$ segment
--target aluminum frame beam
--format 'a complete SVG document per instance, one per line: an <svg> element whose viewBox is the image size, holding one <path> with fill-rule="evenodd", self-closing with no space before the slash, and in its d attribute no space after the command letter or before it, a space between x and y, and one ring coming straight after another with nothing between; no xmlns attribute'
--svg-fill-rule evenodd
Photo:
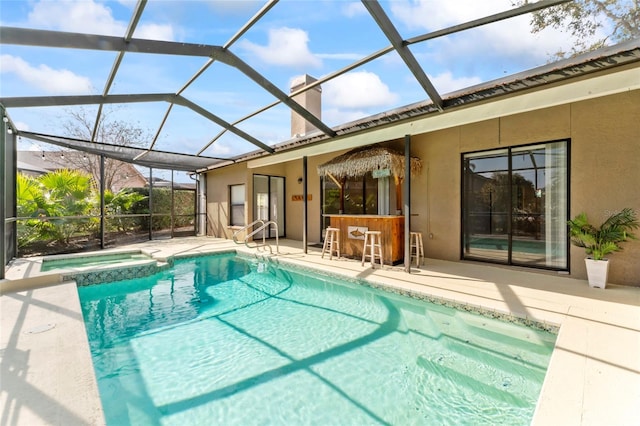
<svg viewBox="0 0 640 426"><path fill-rule="evenodd" d="M230 131L263 150L273 154L274 149L236 128L236 125L283 102L330 138L337 136L337 132L330 128L299 104L292 97L365 64L394 50L398 53L438 110L443 111L444 102L408 47L410 45L558 5L573 0L542 0L444 29L403 40L377 0L362 0L363 4L383 32L391 42L391 46L384 48L322 78L310 85L293 93L285 94L254 69L228 50L239 38L257 23L277 4L279 0L269 0L222 46L205 45L153 40L133 39L133 35L148 0L138 0L124 37L106 36L9 27L0 27L0 44L6 44L113 51L120 52L105 83L102 100L88 101L86 97L74 97L82 100L82 104L95 104L99 106L92 139L95 139L103 103L114 103L165 101L170 104L155 136L147 150L152 151L156 141L175 103L185 106L220 125L224 129L203 147L196 156L200 155L226 132ZM205 109L179 96L191 84L216 60L232 66L244 74L278 100L232 123L228 123ZM115 95L126 97L118 98L112 97L108 94L125 52L208 57L208 61L175 94L149 95ZM47 97L49 101L35 106L54 106L79 104L70 97ZM22 98L8 98L0 101L8 104ZM57 105L52 99L64 102Z"/></svg>
<svg viewBox="0 0 640 426"><path fill-rule="evenodd" d="M378 2L373 0L361 0L364 5L385 35L389 40L396 51L437 108L441 111L445 110L442 98L431 82L411 51L409 49L397 30Z"/></svg>
<svg viewBox="0 0 640 426"><path fill-rule="evenodd" d="M141 39L132 39L128 41L122 37L76 33L9 27L0 27L0 44L47 47L102 51L107 51L155 54L161 54L181 56L217 57L224 49L219 46Z"/></svg>
<svg viewBox="0 0 640 426"><path fill-rule="evenodd" d="M488 16L466 23L450 27L405 40L405 44L409 45L470 29L513 17L529 13L552 6L572 1L574 0L541 0L537 2L525 5L515 9ZM324 83L374 60L394 50L394 47L391 45L372 53L338 70L324 76L294 92L290 93L288 97L294 97ZM232 122L236 125L252 117L280 104L280 99ZM220 138L227 130L223 130L211 139L208 143L203 146L198 154L202 153Z"/></svg>
<svg viewBox="0 0 640 426"><path fill-rule="evenodd" d="M24 131L21 131L19 136L29 139L46 143L62 147L81 151L96 155L103 155L106 157L147 167L153 167L163 169L172 169L186 171L194 171L208 167L213 163L220 164L233 164L233 160L223 158L196 156L186 154L154 150L143 160L133 160L147 150L137 147L116 145L112 144L68 138Z"/></svg>
<svg viewBox="0 0 640 426"><path fill-rule="evenodd" d="M6 98L0 99L0 102L7 108L39 107L56 106L87 105L102 103L106 104L127 103L160 102L167 102L180 105L188 108L231 132L254 145L270 153L275 152L274 149L207 110L179 95L169 94L130 94L122 95L118 94L105 96L97 95L63 96L53 96Z"/></svg>
<svg viewBox="0 0 640 426"><path fill-rule="evenodd" d="M245 25L228 40L222 48L226 50L266 14L279 0L271 0L262 7ZM215 62L215 58L210 58L178 91L175 95L180 95ZM166 111L164 116L148 149L152 150L155 145L168 118L172 110L173 104L170 104ZM197 153L198 156L207 149L217 138L210 142ZM221 134L227 131L226 127ZM239 123L233 123L234 125Z"/></svg>
<svg viewBox="0 0 640 426"><path fill-rule="evenodd" d="M231 66L237 69L264 89L303 117L326 135L335 136L335 132L258 72L231 52L219 46L137 39L126 40L119 37L83 34L7 27L1 27L0 32L0 43L5 44L66 48L156 54L209 57Z"/></svg>
<svg viewBox="0 0 640 426"><path fill-rule="evenodd" d="M141 17L147 2L147 0L138 0L134 13L131 19L126 32L125 39L127 41L131 40L132 37ZM107 96L109 92L120 66L126 52L120 51L113 64L103 90L103 96ZM91 139L95 141L99 126L103 108L103 103L99 103L98 109L92 133Z"/></svg>
<svg viewBox="0 0 640 426"><path fill-rule="evenodd" d="M514 17L530 13L553 6L573 1L575 0L540 0L534 3L529 3L514 9L487 16L461 24L449 27L407 39L405 42L409 45L452 34L474 28L493 23Z"/></svg>

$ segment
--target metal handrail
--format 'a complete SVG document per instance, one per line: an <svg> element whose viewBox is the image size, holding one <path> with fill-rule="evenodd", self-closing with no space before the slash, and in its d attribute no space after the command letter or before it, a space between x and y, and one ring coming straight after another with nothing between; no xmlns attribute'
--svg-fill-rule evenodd
<svg viewBox="0 0 640 426"><path fill-rule="evenodd" d="M264 232L262 238L262 244L257 244L252 247L249 244L249 239L259 232L264 230L272 225L275 227L276 235L276 253L280 254L279 253L278 226L275 221L265 221L258 219L251 223L242 227L234 232L232 236L233 241L237 244L242 244L238 240L237 235L253 227L257 224L261 224L258 228L254 230L250 233L245 235L243 243L249 248L253 248L268 247L272 255L273 251L271 245L266 243L266 237Z"/></svg>
<svg viewBox="0 0 640 426"><path fill-rule="evenodd" d="M245 245L249 247L248 243L248 239L257 233L266 229L273 225L275 229L276 251L279 255L278 224L274 221L267 221L261 226L245 237ZM266 243L266 238L263 232L263 241L262 245L255 245L256 248L264 247L268 247L270 251L270 254L273 254L272 246Z"/></svg>
<svg viewBox="0 0 640 426"><path fill-rule="evenodd" d="M238 229L233 233L232 237L233 241L237 244L241 244L237 239L237 235L242 232L246 231L247 229L252 228L255 224L260 223L264 226L264 221L259 219L249 224L242 227L242 228ZM248 236L245 236L245 242L247 241L246 240Z"/></svg>

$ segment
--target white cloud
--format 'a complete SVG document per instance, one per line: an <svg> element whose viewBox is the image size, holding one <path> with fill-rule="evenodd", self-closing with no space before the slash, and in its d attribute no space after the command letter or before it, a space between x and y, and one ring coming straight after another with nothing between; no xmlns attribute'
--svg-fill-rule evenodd
<svg viewBox="0 0 640 426"><path fill-rule="evenodd" d="M29 24L35 27L47 28L62 31L106 35L122 37L126 34L128 22L116 20L112 14L112 10L103 4L90 0L58 0L56 1L42 1L35 3L28 17ZM136 27L135 38L170 40L174 40L174 33L171 25L149 24L144 24Z"/></svg>
<svg viewBox="0 0 640 426"><path fill-rule="evenodd" d="M14 122L14 123L17 129L21 130L22 131L28 131L30 130L30 126L25 122L21 121Z"/></svg>
<svg viewBox="0 0 640 426"><path fill-rule="evenodd" d="M538 63L546 61L550 55L562 48L568 48L572 43L569 37L557 30L548 29L538 34L532 34L530 24L531 15L527 14L472 29L442 39L444 44L449 46L441 49L441 60L446 63L464 56L473 56L481 58L501 57L526 58L524 62L534 62ZM400 23L410 29L428 32L445 28L508 10L513 8L511 0L457 0L453 2L435 2L431 0L392 1L391 6L394 17ZM415 46L427 46L434 42L428 41Z"/></svg>
<svg viewBox="0 0 640 426"><path fill-rule="evenodd" d="M209 147L202 155L206 156L217 157L221 157L223 158L228 156L233 155L239 154L235 148L229 145L229 142L221 141L217 141ZM203 145L201 140L199 145Z"/></svg>
<svg viewBox="0 0 640 426"><path fill-rule="evenodd" d="M89 78L77 75L70 71L65 69L53 69L46 65L33 66L22 59L11 55L0 55L0 61L2 73L13 73L26 83L44 90L48 93L63 94L90 94L92 86Z"/></svg>
<svg viewBox="0 0 640 426"><path fill-rule="evenodd" d="M428 0L405 0L391 2L391 8L392 14L410 29L421 29L427 31L431 31L444 28L453 25L458 24L513 8L510 0L485 0L481 1L473 0L440 1Z"/></svg>
<svg viewBox="0 0 640 426"><path fill-rule="evenodd" d="M32 10L29 14L29 23L32 25L60 30L64 31L121 36L125 33L127 26L125 22L118 22L113 18L111 10L103 4L95 3L94 1L80 0L64 0L60 1L41 1L35 4Z"/></svg>
<svg viewBox="0 0 640 426"><path fill-rule="evenodd" d="M348 2L343 6L342 10L342 14L350 18L357 16L365 15L367 16L369 15L364 5L360 2Z"/></svg>
<svg viewBox="0 0 640 426"><path fill-rule="evenodd" d="M173 41L175 38L173 29L170 25L150 24L142 25L136 28L134 35L135 38L155 40Z"/></svg>
<svg viewBox="0 0 640 426"><path fill-rule="evenodd" d="M355 109L390 105L398 101L398 95L390 91L389 87L380 80L379 76L373 73L365 71L348 73L328 82L323 85L323 101L328 105L343 108Z"/></svg>
<svg viewBox="0 0 640 426"><path fill-rule="evenodd" d="M372 113L361 110L344 110L336 108L328 108L323 110L322 121L332 126L335 125L340 125L361 119L367 117Z"/></svg>
<svg viewBox="0 0 640 426"><path fill-rule="evenodd" d="M268 36L269 40L267 45L263 46L247 41L241 42L241 46L254 54L267 64L309 68L321 66L321 61L318 57L311 53L308 47L309 38L307 32L300 29L283 27L269 30Z"/></svg>
<svg viewBox="0 0 640 426"><path fill-rule="evenodd" d="M27 144L23 143L18 147L20 151L44 151L43 147L40 143L28 140L27 139L26 143ZM23 130L25 129L20 129Z"/></svg>
<svg viewBox="0 0 640 426"><path fill-rule="evenodd" d="M451 72L445 72L429 78L439 93L444 94L457 90L479 84L483 81L478 77L470 77L454 78Z"/></svg>

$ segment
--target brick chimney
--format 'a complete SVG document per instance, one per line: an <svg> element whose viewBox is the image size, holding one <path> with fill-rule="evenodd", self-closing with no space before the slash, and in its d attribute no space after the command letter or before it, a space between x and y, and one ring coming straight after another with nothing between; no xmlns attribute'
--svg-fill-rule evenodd
<svg viewBox="0 0 640 426"><path fill-rule="evenodd" d="M319 119L321 119L321 87L317 86L292 98L295 101ZM309 123L302 117L292 110L291 113L291 137L297 137L304 136L316 130L316 127ZM306 74L301 76L294 78L291 84L290 93L294 92L318 80Z"/></svg>

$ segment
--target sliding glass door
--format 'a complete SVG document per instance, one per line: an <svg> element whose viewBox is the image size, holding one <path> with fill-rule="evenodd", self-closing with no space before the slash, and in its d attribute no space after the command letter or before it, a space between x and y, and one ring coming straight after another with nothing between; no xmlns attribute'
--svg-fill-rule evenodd
<svg viewBox="0 0 640 426"><path fill-rule="evenodd" d="M500 263L564 270L568 269L568 238L567 234L568 202L568 141L552 142L473 153L463 154L462 258L484 260Z"/></svg>
<svg viewBox="0 0 640 426"><path fill-rule="evenodd" d="M258 175L254 175L253 180L253 188L254 198L253 203L254 207L253 212L253 220L274 221L277 225L277 237L284 237L285 233L285 213L284 209L285 195L285 178L277 176ZM266 234L266 238L276 238L276 233L275 228L270 226ZM255 239L262 238L263 235L261 231L254 236Z"/></svg>

